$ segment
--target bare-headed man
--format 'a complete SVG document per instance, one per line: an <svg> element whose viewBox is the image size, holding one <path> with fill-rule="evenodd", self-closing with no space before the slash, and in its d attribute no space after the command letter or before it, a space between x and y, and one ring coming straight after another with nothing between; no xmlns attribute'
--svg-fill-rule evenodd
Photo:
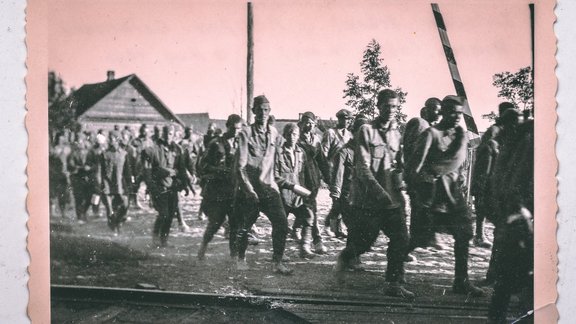
<svg viewBox="0 0 576 324"><path fill-rule="evenodd" d="M409 240L404 209L404 201L401 190L399 155L401 135L394 117L399 105L399 98L396 92L390 89L386 89L379 92L377 100L379 115L372 123L361 126L356 136L357 143L354 156L355 162L354 174L351 185L350 202L355 214L355 225L349 229L347 247L340 253L335 270L339 281L343 280L343 272L355 262L359 256L369 250L381 231L388 237L386 280L390 283L385 292L387 295L412 299L415 295L403 287L404 277L404 261L408 247Z"/></svg>
<svg viewBox="0 0 576 324"><path fill-rule="evenodd" d="M425 105L420 112L420 117L415 117L407 122L403 138L403 159L405 165L413 165L412 159L417 140L425 130L438 121L441 108L441 101L437 98L430 98L426 100ZM441 246L437 244L435 233L431 230L430 225L431 220L425 218L426 214L421 213L419 206L421 205L416 202L417 196L414 192L414 186L408 179L407 184L408 194L410 198L410 235L411 239L410 244L410 251L418 247L426 247L431 246L440 250ZM411 172L409 169L407 173Z"/></svg>
<svg viewBox="0 0 576 324"><path fill-rule="evenodd" d="M175 128L171 125L167 125L162 128L162 135L157 141L156 145L145 149L143 152L144 159L151 165L151 176L150 191L153 198L154 206L158 213L153 229L153 238L154 244L158 247L167 247L167 241L173 217L178 213L178 192L184 189L187 179L185 167L185 161L181 147L175 143Z"/></svg>
<svg viewBox="0 0 576 324"><path fill-rule="evenodd" d="M205 184L202 193L203 199L202 201L203 209L208 219L208 223L205 230L200 248L198 252L198 259L203 261L209 243L215 234L228 216L230 234L229 237L229 243L230 255L235 258L237 256L236 241L238 223L234 216L238 216L232 213L233 207L233 198L236 190L232 175L234 160L238 144L238 135L242 128L244 122L239 115L233 114L228 117L226 123L227 131L223 135L211 141L204 156L199 163L199 167L204 178Z"/></svg>
<svg viewBox="0 0 576 324"><path fill-rule="evenodd" d="M351 131L348 129L351 125L354 117L350 111L345 109L341 109L336 113L337 121L336 127L327 130L323 138L322 145L322 151L327 160L330 167L330 177L333 178L334 171L334 160L341 150L351 141L353 136ZM331 191L330 196L332 199L332 207L325 219L325 230L329 236L331 231L336 237L342 238L346 238L346 235L342 229L342 218L341 216L343 207L341 205L336 193Z"/></svg>

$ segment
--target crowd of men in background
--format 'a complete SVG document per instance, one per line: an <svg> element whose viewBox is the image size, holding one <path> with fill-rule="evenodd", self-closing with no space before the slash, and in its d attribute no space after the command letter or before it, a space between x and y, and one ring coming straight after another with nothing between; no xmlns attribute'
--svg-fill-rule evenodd
<svg viewBox="0 0 576 324"><path fill-rule="evenodd" d="M136 136L127 128L94 133L79 131L71 135L58 134L50 151L50 194L64 216L71 188L78 223L86 223L88 210L102 204L105 208L109 227L117 236L128 216L129 206L141 208L137 194L144 183L149 201L157 212L153 230L153 245L166 248L173 219L177 219L181 229L186 230L179 199L180 193L195 193L195 184L201 187L202 202L199 210L209 219L197 256L199 260L205 259L209 243L223 224L227 223L230 256L234 259L238 270L250 269L245 257L251 230L261 212L269 219L272 227L273 262L275 272L288 276L294 271L286 265L284 254L287 236L291 234L299 244L300 258L309 259L328 252L322 237L329 234L346 240L346 246L339 255L335 268L336 280L344 281L346 271L362 269L360 256L371 248L381 231L388 237L386 280L389 284L385 291L387 295L411 299L415 295L405 288L404 263L415 259L411 251L420 247L444 248L436 240L437 231L447 232L454 237L455 269L453 292L480 297L486 293L468 279L468 253L470 241L480 248L494 248L485 284L495 284L495 298L499 305L505 305L517 288L529 285L531 269L533 197L533 122L522 120L522 114L509 103L502 103L499 108L499 119L483 136L478 148L470 190L475 199L475 207L468 204L462 170L469 149L467 132L460 126L464 103L460 97L431 98L426 101L419 117L413 118L402 128L394 118L401 103L395 91L385 88L377 97L377 117L372 118L343 109L336 113L337 125L320 136L316 129L318 120L313 112L304 112L297 123L288 123L280 130L275 129L270 103L265 96L255 97L253 107L255 122L247 126L239 115L229 115L224 132L211 125L205 136L196 135L191 127L182 130L173 124L160 127L141 126ZM324 232L319 224L316 199L323 182L328 185L333 206L324 221ZM493 246L484 238L484 219L496 225ZM507 307L495 306L492 316L498 318L504 315ZM404 191L411 202L408 226ZM290 227L287 214L294 214L295 220ZM475 233L472 209L476 210Z"/></svg>

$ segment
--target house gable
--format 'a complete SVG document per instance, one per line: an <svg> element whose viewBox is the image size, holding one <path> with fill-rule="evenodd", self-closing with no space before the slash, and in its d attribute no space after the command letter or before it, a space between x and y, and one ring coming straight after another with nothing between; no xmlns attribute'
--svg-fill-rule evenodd
<svg viewBox="0 0 576 324"><path fill-rule="evenodd" d="M77 116L80 123L107 124L160 124L168 122L174 122L182 124L179 118L170 111L149 89L136 75L131 75L127 77L98 84L82 86L75 94Z"/></svg>

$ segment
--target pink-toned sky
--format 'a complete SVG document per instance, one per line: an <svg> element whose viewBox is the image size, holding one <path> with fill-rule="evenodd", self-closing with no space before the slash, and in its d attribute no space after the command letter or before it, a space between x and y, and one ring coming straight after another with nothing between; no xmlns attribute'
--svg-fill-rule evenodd
<svg viewBox="0 0 576 324"><path fill-rule="evenodd" d="M67 86L78 88L83 84L105 81L107 70L114 70L118 78L135 72L174 113L209 112L212 117L223 118L246 107L246 2L240 1L62 0L50 0L48 24L49 68L60 74ZM384 63L389 66L393 86L400 86L408 93L405 111L410 117L416 116L427 97L455 94L429 1L384 1L380 0L350 1L338 0L298 1L255 1L255 95L264 93L271 100L272 112L277 118L297 118L299 112L310 110L323 118L330 118L344 105L343 92L347 72L359 73L359 63L366 45L374 38L381 44ZM515 71L531 63L529 10L525 0L499 1L439 1L474 117L481 131L489 124L479 116L494 109L501 100L491 82L493 74L504 71Z"/></svg>

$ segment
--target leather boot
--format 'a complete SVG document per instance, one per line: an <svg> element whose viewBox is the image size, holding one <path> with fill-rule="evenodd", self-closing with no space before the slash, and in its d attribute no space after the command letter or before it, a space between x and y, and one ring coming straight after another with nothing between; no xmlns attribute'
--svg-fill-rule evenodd
<svg viewBox="0 0 576 324"><path fill-rule="evenodd" d="M314 255L311 249L312 236L311 229L309 226L304 226L302 229L302 237L300 241L300 257L305 259L309 259L314 257Z"/></svg>
<svg viewBox="0 0 576 324"><path fill-rule="evenodd" d="M207 249L207 245L204 243L202 243L199 249L197 256L198 260L205 260L205 254Z"/></svg>
<svg viewBox="0 0 576 324"><path fill-rule="evenodd" d="M334 277L336 281L337 284L343 284L345 281L345 272L346 270L349 266L349 262L346 261L343 256L341 252L337 259L336 265L334 267Z"/></svg>
<svg viewBox="0 0 576 324"><path fill-rule="evenodd" d="M397 282L393 282L392 284L391 282L385 292L386 296L398 297L410 300L413 300L415 297L414 293L404 288L401 284Z"/></svg>
<svg viewBox="0 0 576 324"><path fill-rule="evenodd" d="M242 271L246 271L251 269L250 268L247 263L245 259L241 259L239 258L236 263L236 270Z"/></svg>
<svg viewBox="0 0 576 324"><path fill-rule="evenodd" d="M470 282L469 279L461 280L456 280L454 281L453 288L453 292L457 294L462 294L469 295L473 297L480 297L484 296L485 293L483 289L477 287Z"/></svg>
<svg viewBox="0 0 576 324"><path fill-rule="evenodd" d="M293 273L293 269L288 268L282 261L280 261L274 263L274 272L283 275L290 275Z"/></svg>

